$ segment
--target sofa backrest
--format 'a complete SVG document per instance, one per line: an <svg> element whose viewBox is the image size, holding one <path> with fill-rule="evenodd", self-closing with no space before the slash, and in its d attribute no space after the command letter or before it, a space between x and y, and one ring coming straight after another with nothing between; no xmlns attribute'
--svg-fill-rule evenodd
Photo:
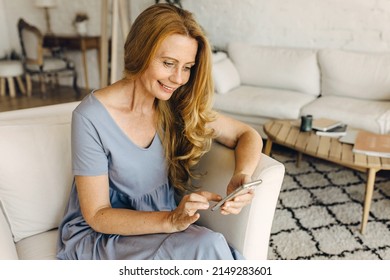
<svg viewBox="0 0 390 280"><path fill-rule="evenodd" d="M317 59L317 55L315 50L311 50L294 48L266 47L244 43L234 42L228 44L228 54L238 71L241 79L241 83L247 85L290 90L300 92L316 96L320 95L320 76Z"/></svg>
<svg viewBox="0 0 390 280"><path fill-rule="evenodd" d="M71 120L71 113L76 104L71 104L58 116L50 105L34 110L30 108L27 115L25 111L20 112L24 117L24 122L22 117L18 118L16 110L14 121L7 118L10 113L0 113L0 201L4 215L10 227L14 241L17 242L22 239L58 227L63 216L66 203L70 192L71 184L73 179L71 169L71 144L70 140L71 134L70 128ZM53 119L49 117L53 112ZM40 114L35 114L37 110Z"/></svg>
<svg viewBox="0 0 390 280"><path fill-rule="evenodd" d="M322 95L327 96L333 95L373 100L390 100L390 54L385 54L363 53L339 50L321 50L319 53L319 62L322 78Z"/></svg>
<svg viewBox="0 0 390 280"><path fill-rule="evenodd" d="M75 102L64 103L53 105L22 109L4 112L0 112L0 125L19 124L28 124L47 123L70 122L71 118L71 113L81 101L73 101Z"/></svg>

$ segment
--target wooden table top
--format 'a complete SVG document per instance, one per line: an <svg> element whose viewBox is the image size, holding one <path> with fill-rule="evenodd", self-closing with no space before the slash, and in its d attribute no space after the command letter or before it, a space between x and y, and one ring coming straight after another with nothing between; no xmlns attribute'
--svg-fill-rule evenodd
<svg viewBox="0 0 390 280"><path fill-rule="evenodd" d="M314 131L306 132L301 132L298 126L294 125L298 120L274 120L264 124L264 129L269 139L273 142L287 147L302 153L337 163L358 170L365 170L369 168L373 168L377 170L390 170L390 158L386 158L373 156L369 156L352 152L353 145L340 142L337 138L316 135Z"/></svg>

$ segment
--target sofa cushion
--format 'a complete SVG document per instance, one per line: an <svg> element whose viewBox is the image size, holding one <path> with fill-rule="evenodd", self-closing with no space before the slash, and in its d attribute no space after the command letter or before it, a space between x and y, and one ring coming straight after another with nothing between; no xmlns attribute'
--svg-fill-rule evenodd
<svg viewBox="0 0 390 280"><path fill-rule="evenodd" d="M378 122L380 129L379 133L384 134L390 134L390 108L389 109L379 116L376 120ZM390 104L388 102L387 106L390 107Z"/></svg>
<svg viewBox="0 0 390 280"><path fill-rule="evenodd" d="M0 138L0 152L1 156L0 165L0 198L6 217L9 222L13 236L15 242L32 235L56 228L62 218L65 205L71 185L72 179L71 167L70 122L53 124L8 125L0 126L0 135L5 136Z"/></svg>
<svg viewBox="0 0 390 280"><path fill-rule="evenodd" d="M240 78L237 70L229 58L226 57L213 65L213 74L214 84L216 92L220 94L224 94L239 86L240 84Z"/></svg>
<svg viewBox="0 0 390 280"><path fill-rule="evenodd" d="M316 96L320 95L320 75L317 60L316 51L311 50L288 48L266 47L259 46L242 43L233 43L228 44L228 52L229 56L238 70L241 79L241 83L247 85L274 88L300 92Z"/></svg>
<svg viewBox="0 0 390 280"><path fill-rule="evenodd" d="M219 52L214 52L212 55L212 61L214 64L226 58L227 58L227 54L226 52L218 51Z"/></svg>
<svg viewBox="0 0 390 280"><path fill-rule="evenodd" d="M327 96L341 96L364 99L371 100L390 100L390 54L374 54L350 52L339 50L321 50L319 53L319 60L322 76L322 95Z"/></svg>
<svg viewBox="0 0 390 280"><path fill-rule="evenodd" d="M376 133L390 133L390 131L382 124L384 117L390 118L389 112L390 108L390 102L385 102L356 99L336 96L322 96L311 103L303 107L301 111L301 115L311 114L315 118L320 118L322 117L340 120L352 127L359 128ZM388 119L386 124L390 123L390 119Z"/></svg>
<svg viewBox="0 0 390 280"><path fill-rule="evenodd" d="M239 114L243 115L273 118L279 119L288 118L298 118L301 107L314 100L317 97L310 95L302 94L297 92L291 91L257 87L249 86L241 86L223 95L215 95L214 108L220 110L231 113Z"/></svg>

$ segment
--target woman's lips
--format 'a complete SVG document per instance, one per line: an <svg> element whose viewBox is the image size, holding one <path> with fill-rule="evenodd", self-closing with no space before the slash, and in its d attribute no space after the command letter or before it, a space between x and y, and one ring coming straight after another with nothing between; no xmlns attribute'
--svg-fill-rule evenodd
<svg viewBox="0 0 390 280"><path fill-rule="evenodd" d="M159 83L162 87L164 89L170 92L173 92L176 88L169 87L159 81Z"/></svg>

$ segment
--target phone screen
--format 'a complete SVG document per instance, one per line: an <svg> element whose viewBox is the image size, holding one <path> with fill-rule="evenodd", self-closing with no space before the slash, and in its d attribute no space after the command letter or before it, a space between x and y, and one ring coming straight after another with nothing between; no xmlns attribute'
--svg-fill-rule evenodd
<svg viewBox="0 0 390 280"><path fill-rule="evenodd" d="M233 198L241 191L245 189L252 188L262 183L262 181L263 180L259 179L242 185L235 190L220 201L214 206L210 209L213 211L214 211L220 207L227 201Z"/></svg>

